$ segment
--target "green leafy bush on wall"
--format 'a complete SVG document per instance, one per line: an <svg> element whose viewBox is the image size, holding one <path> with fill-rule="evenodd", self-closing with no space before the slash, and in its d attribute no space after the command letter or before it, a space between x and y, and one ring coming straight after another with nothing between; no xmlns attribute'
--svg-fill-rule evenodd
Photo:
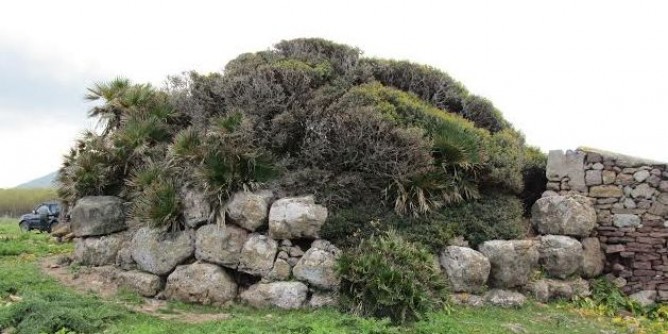
<svg viewBox="0 0 668 334"><path fill-rule="evenodd" d="M338 271L341 277L341 304L344 309L356 314L381 318L389 317L393 322L400 323L419 319L427 312L443 306L447 289L445 280L438 268L438 263L433 254L418 244L408 242L394 232L391 231L379 236L374 236L364 240L357 248L343 254L338 263Z"/></svg>

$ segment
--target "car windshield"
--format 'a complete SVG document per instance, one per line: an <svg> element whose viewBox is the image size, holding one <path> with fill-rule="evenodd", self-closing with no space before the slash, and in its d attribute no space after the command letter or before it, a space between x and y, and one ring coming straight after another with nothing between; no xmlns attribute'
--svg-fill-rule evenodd
<svg viewBox="0 0 668 334"><path fill-rule="evenodd" d="M59 205L57 204L50 204L49 207L50 212L53 214L58 214L59 212Z"/></svg>

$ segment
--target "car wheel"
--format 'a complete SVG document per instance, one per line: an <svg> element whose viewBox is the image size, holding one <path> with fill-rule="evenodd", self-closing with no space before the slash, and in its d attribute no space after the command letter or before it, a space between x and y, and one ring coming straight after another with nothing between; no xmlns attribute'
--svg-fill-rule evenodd
<svg viewBox="0 0 668 334"><path fill-rule="evenodd" d="M22 232L28 232L30 230L29 223L26 221L21 221L19 225L20 228Z"/></svg>

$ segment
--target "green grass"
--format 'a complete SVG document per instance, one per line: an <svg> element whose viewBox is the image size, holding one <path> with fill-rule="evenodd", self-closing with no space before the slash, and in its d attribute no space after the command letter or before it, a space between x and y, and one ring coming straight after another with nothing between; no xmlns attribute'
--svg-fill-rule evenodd
<svg viewBox="0 0 668 334"><path fill-rule="evenodd" d="M542 305L532 304L520 309L481 308L477 309L454 307L429 314L427 318L410 325L399 327L393 326L386 320L367 319L340 313L332 309L309 311L256 310L240 306L222 308L192 305L171 301L161 314L175 314L177 319L183 312L198 313L229 313L229 319L190 324L135 312L123 305L139 305L143 300L124 290L115 298L106 301L91 294L81 294L61 285L56 281L42 273L37 262L40 257L71 251L71 245L53 244L46 235L19 232L15 220L0 220L0 246L4 251L0 255L0 332L11 327L17 333L69 333L65 330L81 333L227 333L388 333L414 333L418 334L437 333L451 334L482 333L574 333L627 333L626 328L613 324L613 318L605 317L583 316L575 312L575 307L569 304ZM648 331L635 333L661 333ZM12 300L19 296L20 301Z"/></svg>

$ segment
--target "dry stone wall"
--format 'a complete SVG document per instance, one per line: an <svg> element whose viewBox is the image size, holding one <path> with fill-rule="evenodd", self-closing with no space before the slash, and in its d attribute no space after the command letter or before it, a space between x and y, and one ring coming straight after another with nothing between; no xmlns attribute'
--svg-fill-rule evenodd
<svg viewBox="0 0 668 334"><path fill-rule="evenodd" d="M184 189L188 194L184 212L185 229L177 231L126 224L121 199L105 196L87 197L80 200L72 211L71 217L75 243L74 261L82 265L104 267L109 273L108 278L115 283L129 288L146 297L166 298L195 303L219 305L240 301L257 307L270 306L289 309L307 307L318 307L336 304L339 281L335 269L336 260L340 254L340 250L327 241L318 238L319 232L327 217L327 209L315 203L315 199L311 196L283 198L275 201L272 192L236 193L219 212L212 214L210 206L203 204L203 196L190 189ZM214 222L209 217L217 217Z"/></svg>
<svg viewBox="0 0 668 334"><path fill-rule="evenodd" d="M668 301L668 185L668 169L666 163L636 158L604 151L589 149L579 149L574 151L551 151L548 157L547 172L548 184L544 197L580 195L585 196L595 209L596 219L596 228L591 235L599 240L605 255L605 265L604 272L619 285L628 294L641 294L657 301Z"/></svg>

